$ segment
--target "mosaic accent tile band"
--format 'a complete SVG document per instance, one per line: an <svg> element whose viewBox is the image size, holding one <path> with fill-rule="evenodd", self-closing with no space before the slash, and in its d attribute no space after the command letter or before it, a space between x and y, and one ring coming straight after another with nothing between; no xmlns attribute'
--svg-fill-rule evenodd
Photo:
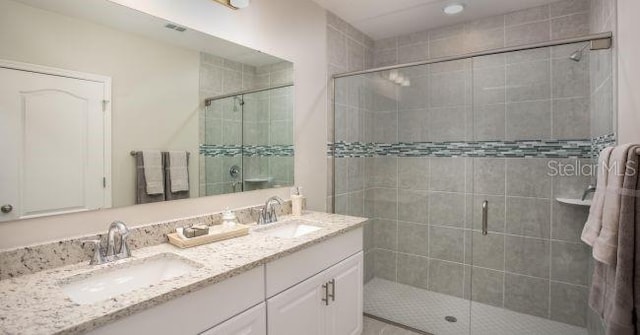
<svg viewBox="0 0 640 335"><path fill-rule="evenodd" d="M611 133L612 134L607 134L602 136L596 137L592 139L592 153L594 158L596 158L603 149L609 146L615 146L617 143L617 138L615 134Z"/></svg>
<svg viewBox="0 0 640 335"><path fill-rule="evenodd" d="M391 144L379 143L347 142L341 141L334 144L328 143L328 155L339 158L350 157L366 157L387 156L410 157L493 157L516 158L530 157L539 158L591 158L596 150L615 143L615 134L610 134L597 139L561 140L532 140L510 141L483 141L461 142L429 142L397 143Z"/></svg>
<svg viewBox="0 0 640 335"><path fill-rule="evenodd" d="M215 145L200 144L200 154L207 157L237 157L241 156L250 157L294 157L294 145Z"/></svg>

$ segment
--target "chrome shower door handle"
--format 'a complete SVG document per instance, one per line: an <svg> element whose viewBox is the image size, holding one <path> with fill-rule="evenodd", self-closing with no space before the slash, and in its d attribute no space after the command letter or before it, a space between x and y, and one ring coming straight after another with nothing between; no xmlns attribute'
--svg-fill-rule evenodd
<svg viewBox="0 0 640 335"><path fill-rule="evenodd" d="M487 235L488 233L488 202L489 201L485 200L482 205L482 235Z"/></svg>

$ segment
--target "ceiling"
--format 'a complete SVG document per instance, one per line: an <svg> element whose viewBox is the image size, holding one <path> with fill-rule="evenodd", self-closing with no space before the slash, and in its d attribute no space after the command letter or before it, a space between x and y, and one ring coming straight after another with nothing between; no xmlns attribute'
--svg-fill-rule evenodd
<svg viewBox="0 0 640 335"><path fill-rule="evenodd" d="M258 66L273 64L284 61L284 60L232 42L191 29L181 32L165 28L166 24L170 22L106 0L15 0L30 6L89 21L123 31L140 35L184 48L208 53L249 65Z"/></svg>
<svg viewBox="0 0 640 335"><path fill-rule="evenodd" d="M375 40L446 26L490 16L504 14L510 12L533 7L553 2L558 0L424 0L312 0L326 9L334 13L360 30ZM464 13L450 16L443 13L442 8L449 3L461 3L465 5Z"/></svg>

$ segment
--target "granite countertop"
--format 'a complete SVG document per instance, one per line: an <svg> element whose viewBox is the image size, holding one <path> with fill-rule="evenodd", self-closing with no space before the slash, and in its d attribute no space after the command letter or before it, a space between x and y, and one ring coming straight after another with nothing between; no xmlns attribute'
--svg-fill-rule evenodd
<svg viewBox="0 0 640 335"><path fill-rule="evenodd" d="M267 235L265 231L253 231L246 236L187 249L180 249L167 243L134 250L131 258L99 266L88 265L88 261L0 281L0 290L2 297L0 304L0 334L81 334L116 320L133 314L237 275L320 242L360 227L368 219L307 211L299 218L316 222L322 229L294 238L280 238ZM62 290L60 285L71 277L159 255L168 253L177 255L202 266L182 276L161 282L151 287L141 288L108 300L88 305L80 305L71 301ZM294 218L286 216L279 221L286 221Z"/></svg>

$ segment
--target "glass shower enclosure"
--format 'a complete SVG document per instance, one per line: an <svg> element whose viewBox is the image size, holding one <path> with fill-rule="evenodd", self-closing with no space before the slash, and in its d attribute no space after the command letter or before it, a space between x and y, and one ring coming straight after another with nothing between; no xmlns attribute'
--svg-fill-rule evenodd
<svg viewBox="0 0 640 335"><path fill-rule="evenodd" d="M293 131L293 84L244 92L208 99L202 121L200 153L203 157L200 159L201 195L214 195L293 185L294 170Z"/></svg>
<svg viewBox="0 0 640 335"><path fill-rule="evenodd" d="M411 329L419 333L443 335L478 334L587 334L590 251L579 238L589 207L572 204L593 181L593 157L605 146L615 143L613 131L611 50L597 47L611 41L608 34L513 48L336 76L334 83L335 134L330 157L334 167L333 206L336 213L369 217L364 230L365 260L364 314Z"/></svg>

